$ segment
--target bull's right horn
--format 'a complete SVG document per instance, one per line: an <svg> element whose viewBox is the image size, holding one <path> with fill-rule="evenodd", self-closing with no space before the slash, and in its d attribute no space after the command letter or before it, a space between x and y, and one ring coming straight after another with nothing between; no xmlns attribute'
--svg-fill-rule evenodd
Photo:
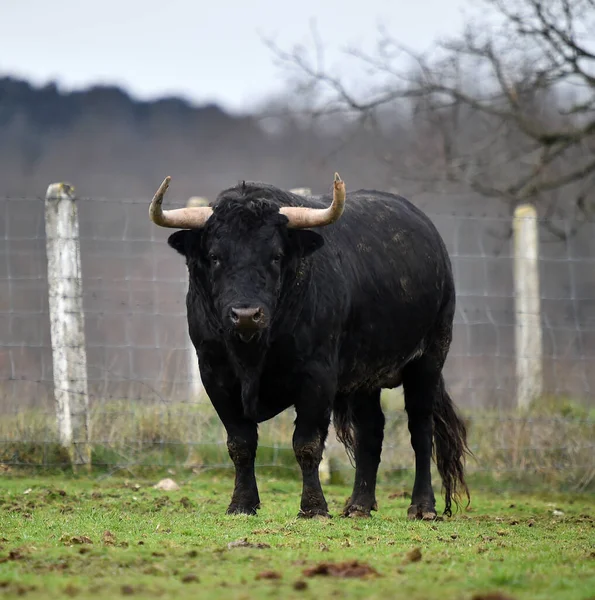
<svg viewBox="0 0 595 600"><path fill-rule="evenodd" d="M162 183L153 198L149 208L149 215L152 222L159 226L168 228L191 229L199 229L203 227L213 212L211 207L197 207L183 208L163 211L162 206L163 199L171 181L171 177L167 176Z"/></svg>

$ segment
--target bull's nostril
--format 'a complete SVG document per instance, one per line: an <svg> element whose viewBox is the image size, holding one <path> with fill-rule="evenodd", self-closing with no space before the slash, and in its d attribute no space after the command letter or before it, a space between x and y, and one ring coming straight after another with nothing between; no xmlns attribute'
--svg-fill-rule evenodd
<svg viewBox="0 0 595 600"><path fill-rule="evenodd" d="M230 319L232 323L236 328L241 329L252 328L256 326L260 326L264 320L264 310L260 307L251 307L249 308L232 308L230 311Z"/></svg>

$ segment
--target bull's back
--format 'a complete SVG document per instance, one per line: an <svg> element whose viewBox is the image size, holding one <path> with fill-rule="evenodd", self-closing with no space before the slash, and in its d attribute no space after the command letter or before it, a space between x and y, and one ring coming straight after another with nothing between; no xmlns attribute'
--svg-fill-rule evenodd
<svg viewBox="0 0 595 600"><path fill-rule="evenodd" d="M348 195L344 215L325 232L325 253L340 268L335 280L344 290L346 299L340 351L340 387L347 391L360 385L390 387L399 384L400 369L408 360L422 352L446 307L454 307L454 288L449 257L440 235L428 217L408 201L400 197L380 192L360 191Z"/></svg>

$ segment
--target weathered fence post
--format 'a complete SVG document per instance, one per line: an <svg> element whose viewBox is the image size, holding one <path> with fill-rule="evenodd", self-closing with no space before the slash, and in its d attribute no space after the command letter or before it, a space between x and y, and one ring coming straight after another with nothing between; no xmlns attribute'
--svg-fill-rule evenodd
<svg viewBox="0 0 595 600"><path fill-rule="evenodd" d="M515 337L517 392L517 407L523 410L529 407L532 401L541 395L543 388L541 311L540 303L539 266L539 245L537 215L535 207L529 204L524 204L517 207L514 214L513 230L514 236L514 276L515 298Z"/></svg>
<svg viewBox="0 0 595 600"><path fill-rule="evenodd" d="M49 185L45 200L45 217L48 276L50 327L52 350L55 403L60 444L68 450L71 463L75 470L80 464L89 470L91 466L89 408L82 286L78 215L73 187L64 182Z"/></svg>
<svg viewBox="0 0 595 600"><path fill-rule="evenodd" d="M194 400L198 399L202 393L203 388L196 351L193 345L189 335L186 335L188 363L189 391L190 397ZM208 206L209 203L207 198L197 196L193 196L187 202L187 207Z"/></svg>

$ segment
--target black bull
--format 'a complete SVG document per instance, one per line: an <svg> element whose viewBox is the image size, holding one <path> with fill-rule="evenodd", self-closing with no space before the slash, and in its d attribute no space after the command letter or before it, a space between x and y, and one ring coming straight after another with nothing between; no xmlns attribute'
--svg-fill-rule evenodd
<svg viewBox="0 0 595 600"><path fill-rule="evenodd" d="M204 387L227 432L227 446L237 474L228 513L255 514L260 502L255 473L258 424L293 406L296 411L293 447L303 478L300 516L328 515L328 508L317 473L332 416L338 437L355 461L354 490L342 513L347 516L368 516L376 507L375 488L384 435L384 417L380 402L381 388L403 387L411 441L415 456L415 479L408 516L413 519L432 519L437 517L430 468L433 453L442 482L447 516L463 491L468 495L463 466L467 449L466 428L445 388L442 371L450 347L455 306L455 291L449 255L437 230L423 212L401 196L366 189L346 194L337 175L334 192L343 194L344 208L333 200L334 218L315 223L319 233L287 214L281 207L311 207L320 216L331 202L331 197L303 198L270 185L245 182L220 193L212 207L161 212L161 202L170 179L163 183L151 206L151 218L160 226L185 228L172 234L167 243L185 257L189 273L187 304L189 334L197 352ZM192 210L204 213L195 223ZM182 215L176 220L162 215Z"/></svg>

